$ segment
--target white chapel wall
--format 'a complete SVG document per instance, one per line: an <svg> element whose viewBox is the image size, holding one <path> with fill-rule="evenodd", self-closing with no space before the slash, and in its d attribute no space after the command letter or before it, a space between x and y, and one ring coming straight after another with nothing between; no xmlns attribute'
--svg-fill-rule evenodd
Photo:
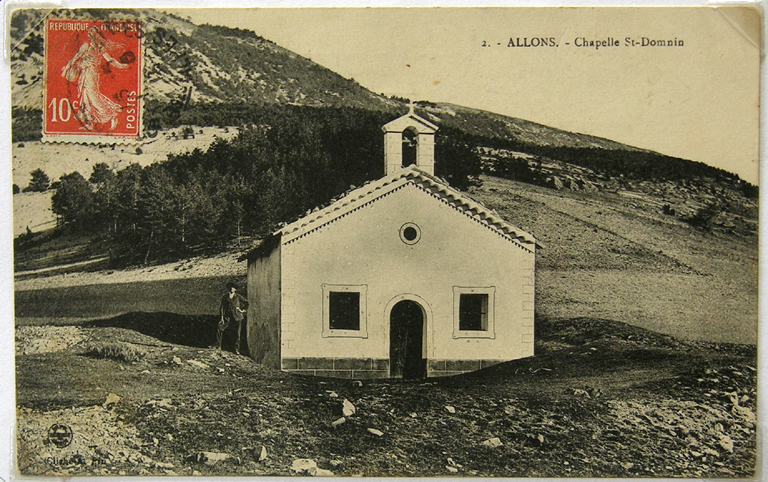
<svg viewBox="0 0 768 482"><path fill-rule="evenodd" d="M431 359L472 359L507 360L533 355L533 274L535 256L411 184L366 207L282 247L282 357L389 358L389 320L384 318L387 305L395 296L409 293L416 294L427 302L432 315L427 331L427 356ZM322 337L322 284L367 285L367 339ZM454 302L453 286L495 286L495 331L493 339L454 338ZM421 228L421 240L413 246L404 245L399 236L400 227L407 222L413 222Z"/></svg>

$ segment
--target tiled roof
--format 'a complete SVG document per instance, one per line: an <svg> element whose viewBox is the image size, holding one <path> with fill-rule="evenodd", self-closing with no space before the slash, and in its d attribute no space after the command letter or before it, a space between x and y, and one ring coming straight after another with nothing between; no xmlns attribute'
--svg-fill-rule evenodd
<svg viewBox="0 0 768 482"><path fill-rule="evenodd" d="M278 229L273 235L282 236L282 243L288 243L307 235L339 218L370 204L389 193L410 183L421 189L477 222L528 251L532 251L537 243L533 236L508 223L497 214L466 195L450 187L443 181L422 171L414 165L356 188L331 201L329 205L316 208L299 219Z"/></svg>

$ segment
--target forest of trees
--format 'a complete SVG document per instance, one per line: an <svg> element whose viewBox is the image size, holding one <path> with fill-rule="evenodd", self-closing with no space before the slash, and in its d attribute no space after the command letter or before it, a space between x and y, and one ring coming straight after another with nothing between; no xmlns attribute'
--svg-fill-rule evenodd
<svg viewBox="0 0 768 482"><path fill-rule="evenodd" d="M108 245L112 259L121 264L139 263L180 258L192 254L220 250L238 236L261 236L355 186L383 175L383 137L380 126L391 119L384 114L345 108L332 109L297 108L281 110L279 119L265 117L262 123L241 128L239 134L231 140L217 140L204 152L199 150L169 157L167 161L145 167L135 164L115 173L105 164L97 164L87 180L77 172L62 176L52 202L54 213L58 215L62 229L91 235ZM479 184L480 158L458 133L441 133L436 144L436 173L461 190Z"/></svg>

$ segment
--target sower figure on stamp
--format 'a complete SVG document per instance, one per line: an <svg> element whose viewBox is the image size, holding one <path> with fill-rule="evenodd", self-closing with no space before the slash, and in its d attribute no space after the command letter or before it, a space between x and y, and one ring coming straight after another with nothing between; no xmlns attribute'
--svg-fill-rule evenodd
<svg viewBox="0 0 768 482"><path fill-rule="evenodd" d="M235 284L231 282L226 285L228 292L222 296L220 304L220 320L218 324L217 335L218 349L222 350L222 343L224 334L231 322L235 325L237 331L235 349L235 354L240 354L241 334L242 322L244 318L245 310L248 305L248 301L241 295L237 293L237 288Z"/></svg>
<svg viewBox="0 0 768 482"><path fill-rule="evenodd" d="M61 75L69 82L77 84L78 106L76 107L75 118L82 123L85 130L94 130L94 124L109 124L109 130L114 130L118 122L117 116L123 108L100 91L100 80L102 68L102 61L106 61L107 66L112 66L119 69L128 69L128 63L122 63L111 56L108 51L120 47L120 45L104 38L97 27L93 27L87 31L87 40L83 43L75 56L62 69ZM131 60L127 56L125 60Z"/></svg>

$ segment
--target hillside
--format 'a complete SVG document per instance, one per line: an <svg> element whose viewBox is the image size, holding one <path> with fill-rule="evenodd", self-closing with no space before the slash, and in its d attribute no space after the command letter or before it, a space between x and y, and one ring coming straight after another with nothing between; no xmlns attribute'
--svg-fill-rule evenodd
<svg viewBox="0 0 768 482"><path fill-rule="evenodd" d="M150 10L122 10L120 14L110 10L87 9L76 12L79 17L107 20L130 16L144 23L146 32L144 85L147 103L169 104L188 94L190 103L272 103L319 106L349 106L370 109L381 109L396 104L368 91L353 82L248 31L196 25L172 15ZM12 60L13 104L16 109L42 109L42 77L43 59L42 24L35 22L40 12L25 10L14 13L11 34L15 47ZM71 11L53 10L49 18L69 18L76 14Z"/></svg>
<svg viewBox="0 0 768 482"><path fill-rule="evenodd" d="M754 344L757 338L758 263L757 234L730 234L721 230L704 231L660 210L655 197L639 191L612 193L562 191L486 176L482 187L471 189L471 196L496 211L508 221L534 235L544 245L537 253L537 312L554 320L582 316L615 320L687 339ZM68 296L88 301L101 285L111 285L107 312L87 307L88 317L116 314L134 310L136 302L146 296L143 285L162 280L178 280L180 293L197 291L197 280L217 276L237 279L244 275L245 265L235 259L255 241L246 239L228 255L192 257L169 263L119 270L109 269L101 254L96 254L82 239L40 234L27 241L15 252L17 314L43 319L55 315L46 311L49 305L57 306L61 317L79 316L84 307L59 305ZM217 289L214 285L209 291L192 296L197 302L178 305L169 300L160 304L159 310L187 314L207 313L216 300ZM68 266L61 265L86 261L92 264ZM124 302L118 302L115 297L127 296Z"/></svg>
<svg viewBox="0 0 768 482"><path fill-rule="evenodd" d="M537 320L536 357L504 363L462 376L418 381L394 380L361 381L298 376L267 369L245 357L207 347L214 341L215 316L186 316L163 313L133 313L90 321L40 326L21 325L16 328L18 468L23 475L218 476L310 475L327 476L644 477L754 477L757 454L755 347L686 342L619 323L599 319ZM46 439L47 429L54 423L65 424L75 433L71 445L57 450ZM354 407L354 414L342 413L342 405Z"/></svg>
<svg viewBox="0 0 768 482"><path fill-rule="evenodd" d="M352 79L347 79L250 31L209 25L199 26L171 14L148 10L127 10L119 11L91 9L78 11L78 15L102 19L130 17L137 18L145 25L145 128L148 132L187 125L210 126L233 126L260 122L260 106L273 105L362 109L386 113L393 117L405 111L404 99L391 99L369 91ZM424 101L419 103L418 113L439 124L445 132L456 132L478 147L511 149L593 168L612 175L617 172L644 177L712 177L739 190L738 177L702 164L666 156L593 136L568 132L528 121L450 104L437 104ZM11 31L13 45L12 60L13 135L16 142L38 139L42 105L42 13L34 9L14 12ZM72 12L52 10L50 16L72 16Z"/></svg>

